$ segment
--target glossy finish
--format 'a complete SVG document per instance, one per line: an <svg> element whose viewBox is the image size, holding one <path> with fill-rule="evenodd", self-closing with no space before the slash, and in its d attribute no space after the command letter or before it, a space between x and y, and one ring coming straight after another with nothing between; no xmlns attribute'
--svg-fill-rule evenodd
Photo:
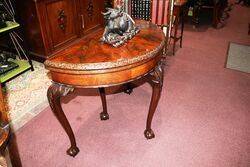
<svg viewBox="0 0 250 167"><path fill-rule="evenodd" d="M53 85L49 87L48 92L47 94L50 106L51 107L54 114L57 118L69 137L71 143L71 147L67 150L67 154L74 157L79 151L78 146L77 148L76 143L74 135L69 123L62 109L60 100L62 96L66 96L69 93L74 91L74 88L65 86L60 84L53 84Z"/></svg>
<svg viewBox="0 0 250 167"><path fill-rule="evenodd" d="M118 48L115 48L107 44L102 44L99 40L103 32L103 29L91 34L76 44L69 48L57 54L53 57L47 60L45 63L46 68L50 70L53 81L65 84L83 87L95 87L115 85L130 81L137 78L153 69L161 57L161 49L163 49L165 37L163 32L155 25L151 23L143 21L137 21L137 24L140 24L141 30L139 34L138 34L126 44Z"/></svg>
<svg viewBox="0 0 250 167"><path fill-rule="evenodd" d="M104 0L35 0L24 0L20 1L17 1L16 4L20 18L20 22L24 25L25 31L25 36L29 45L30 50L34 58L46 59L47 58L78 40L82 37L99 27L103 26L103 18L101 12L104 11Z"/></svg>
<svg viewBox="0 0 250 167"><path fill-rule="evenodd" d="M2 91L1 82L0 84L0 154L1 156L5 156L5 150L7 146L9 139L10 135L10 131L8 123L8 118L5 104L4 99L4 97Z"/></svg>
<svg viewBox="0 0 250 167"><path fill-rule="evenodd" d="M160 28L153 24L145 21L137 21L136 23L141 29L140 33L138 34L126 44L118 48L114 48L110 45L104 44L99 41L103 31L103 29L97 31L89 35L71 47L60 52L53 57L48 59L45 63L46 68L49 69L52 77L53 83L48 90L48 99L53 112L65 130L70 140L71 145L67 152L71 156L75 156L79 152L72 129L61 107L60 98L73 91L75 87L80 87L84 88L88 87L93 88L99 88L103 109L100 115L101 120L105 120L109 119L107 108L105 91L104 87L128 83L142 77L152 86L153 91L147 119L146 128L144 133L146 138L150 139L155 136L151 126L152 119L159 101L163 83L163 71L162 54L165 47L165 38L164 34ZM131 93L132 85L128 85L128 92Z"/></svg>
<svg viewBox="0 0 250 167"><path fill-rule="evenodd" d="M1 82L0 85L0 152L3 152L7 143L9 136L9 127L8 123L9 121L8 114L6 108L4 96L2 91Z"/></svg>
<svg viewBox="0 0 250 167"><path fill-rule="evenodd" d="M81 19L80 24L81 22L80 31L82 35L84 35L88 33L97 28L99 28L104 25L104 22L103 15L100 13L104 11L104 0L79 0L80 2L80 10L81 14L80 15Z"/></svg>
<svg viewBox="0 0 250 167"><path fill-rule="evenodd" d="M99 91L102 103L103 109L103 110L100 114L100 119L103 120L108 120L109 119L109 115L107 111L106 97L105 90L104 88L99 88Z"/></svg>
<svg viewBox="0 0 250 167"><path fill-rule="evenodd" d="M1 113L0 117L2 121L7 122L8 120L6 112L6 107L4 101L4 96L3 96L1 84L0 85L0 115Z"/></svg>
<svg viewBox="0 0 250 167"><path fill-rule="evenodd" d="M154 70L153 72L152 72L146 77L149 83L152 87L152 91L153 90L150 104L148 116L147 118L146 129L144 132L144 134L147 139L151 139L155 137L155 135L152 129L151 128L152 119L154 115L155 111L159 101L162 89L163 83L164 70L163 66L163 62L162 60Z"/></svg>
<svg viewBox="0 0 250 167"><path fill-rule="evenodd" d="M48 44L49 52L52 52L59 49L59 48L63 46L69 42L76 39L78 36L77 27L74 25L77 18L75 7L76 6L75 1L76 0L59 0L55 1L46 1L43 3L39 5L39 13L44 13L44 17L40 19L43 19L44 26L47 32L46 31L46 36Z"/></svg>

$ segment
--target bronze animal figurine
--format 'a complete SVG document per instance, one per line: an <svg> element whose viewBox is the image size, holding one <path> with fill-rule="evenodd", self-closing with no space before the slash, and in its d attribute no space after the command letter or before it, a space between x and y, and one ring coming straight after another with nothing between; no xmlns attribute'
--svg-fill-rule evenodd
<svg viewBox="0 0 250 167"><path fill-rule="evenodd" d="M127 40L131 39L140 31L138 27L135 26L135 22L131 17L130 15L122 11L122 10L123 9L118 7L117 9L109 8L107 8L107 12L103 13L101 14L103 14L106 21L106 24L102 39L100 40L103 42L109 44L115 47L118 47L125 43Z"/></svg>

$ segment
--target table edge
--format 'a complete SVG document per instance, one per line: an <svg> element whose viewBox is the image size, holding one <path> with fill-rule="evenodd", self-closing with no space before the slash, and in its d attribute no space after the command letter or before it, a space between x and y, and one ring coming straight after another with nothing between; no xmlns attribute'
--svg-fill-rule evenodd
<svg viewBox="0 0 250 167"><path fill-rule="evenodd" d="M115 62L111 62L93 63L89 63L79 64L69 63L55 62L50 60L46 60L44 63L45 66L48 70L48 68L51 70L55 69L74 70L80 71L95 70L102 70L120 67L130 65L144 60L149 59L155 56L164 46L166 42L166 41L165 37L164 39L160 44L160 45L156 47L156 48L149 52L148 52L145 54L135 57L131 59L119 59L119 60Z"/></svg>

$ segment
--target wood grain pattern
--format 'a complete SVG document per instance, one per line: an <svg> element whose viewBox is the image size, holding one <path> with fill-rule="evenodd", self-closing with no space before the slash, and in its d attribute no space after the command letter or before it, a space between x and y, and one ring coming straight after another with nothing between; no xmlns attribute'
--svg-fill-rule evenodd
<svg viewBox="0 0 250 167"><path fill-rule="evenodd" d="M102 85L103 86L119 84L132 80L152 70L153 68L161 57L161 52L164 47L165 41L165 36L161 29L149 22L143 21L137 21L137 23L141 28L141 32L126 44L118 48L114 48L111 46L106 44L102 44L99 40L101 37L103 29L97 31L88 36L78 43L48 59L45 63L46 68L49 69L52 75L52 79L56 82L78 86L85 87L94 87Z"/></svg>
<svg viewBox="0 0 250 167"><path fill-rule="evenodd" d="M3 122L8 122L6 123L10 122L8 120L8 116L4 100L4 96L2 92L1 82L0 85L0 120Z"/></svg>
<svg viewBox="0 0 250 167"><path fill-rule="evenodd" d="M102 27L104 23L103 17L101 13L104 9L105 0L23 0L21 1L17 1L16 4L20 20L25 30L25 35L27 42L28 40L29 48L32 54L34 60L34 58L46 59L54 54L59 51L67 47L74 42L85 36L86 34L90 33L98 28Z"/></svg>
<svg viewBox="0 0 250 167"><path fill-rule="evenodd" d="M9 138L10 134L10 131L8 123L9 123L8 116L4 100L4 96L2 92L1 82L0 85L0 155L4 156L5 154L5 150L8 143Z"/></svg>
<svg viewBox="0 0 250 167"><path fill-rule="evenodd" d="M46 60L45 64L47 69L49 69L52 77L53 83L48 90L48 99L53 112L69 137L71 144L67 152L71 156L75 156L79 152L72 129L62 109L60 101L61 96L64 96L76 87L89 88L99 88L103 109L100 115L101 120L108 120L109 116L107 111L107 107L104 87L109 87L115 85L128 83L141 77L146 78L151 85L153 90L147 119L146 128L144 134L147 139L151 139L156 136L150 126L160 98L163 82L163 71L162 54L165 47L165 36L161 29L152 23L144 21L137 21L136 24L140 27L141 31L131 40L124 45L118 48L102 43L99 40L102 35L103 29L97 31L92 33L71 47Z"/></svg>
<svg viewBox="0 0 250 167"><path fill-rule="evenodd" d="M45 26L47 31L47 37L49 40L49 45L50 51L55 51L66 43L76 39L79 36L75 25L75 20L77 20L77 17L75 7L76 5L74 0L58 0L53 2L49 1L44 3L44 5L45 5L43 9L45 13L45 18L46 18L45 22ZM63 12L64 14L64 29L61 28L59 23L60 13Z"/></svg>
<svg viewBox="0 0 250 167"><path fill-rule="evenodd" d="M100 13L104 11L104 0L80 0L81 14L81 34L84 35L85 35L96 29L101 27L105 24L104 23L103 15Z"/></svg>

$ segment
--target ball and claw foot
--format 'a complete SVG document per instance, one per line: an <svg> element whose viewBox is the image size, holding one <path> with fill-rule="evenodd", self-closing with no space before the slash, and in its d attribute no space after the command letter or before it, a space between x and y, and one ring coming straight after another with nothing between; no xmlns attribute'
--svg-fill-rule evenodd
<svg viewBox="0 0 250 167"><path fill-rule="evenodd" d="M80 151L78 147L71 147L67 150L67 154L73 157L75 157L79 152Z"/></svg>
<svg viewBox="0 0 250 167"><path fill-rule="evenodd" d="M155 135L152 129L146 129L144 132L144 134L147 139L151 139L155 137Z"/></svg>
<svg viewBox="0 0 250 167"><path fill-rule="evenodd" d="M100 114L100 119L103 120L108 120L109 118L109 117L108 113L102 112Z"/></svg>

